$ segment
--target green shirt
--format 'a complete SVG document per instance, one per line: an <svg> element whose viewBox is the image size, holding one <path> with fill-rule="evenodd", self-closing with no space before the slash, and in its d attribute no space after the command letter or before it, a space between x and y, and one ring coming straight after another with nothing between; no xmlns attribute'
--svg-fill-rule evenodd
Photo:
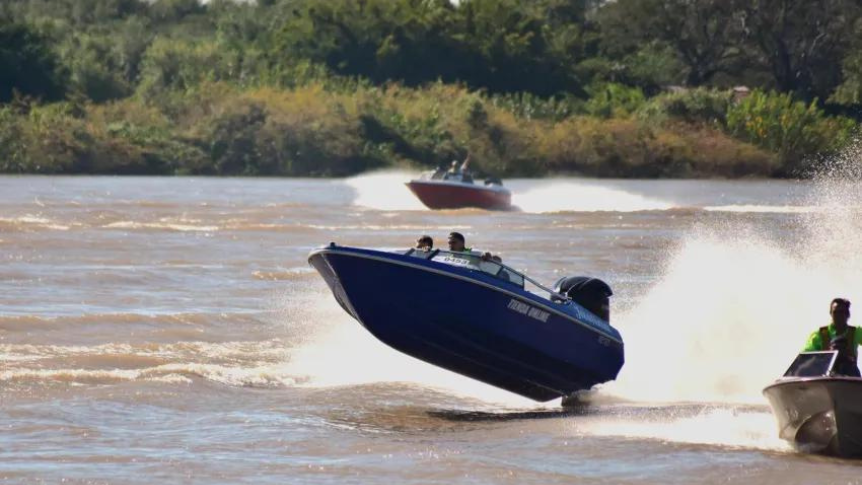
<svg viewBox="0 0 862 485"><path fill-rule="evenodd" d="M819 329L810 335L803 351L807 352L810 351L817 351L828 350L829 342L822 342ZM857 328L854 336L856 341L856 345L862 345L862 329ZM828 333L831 341L837 334L834 324L828 324Z"/></svg>

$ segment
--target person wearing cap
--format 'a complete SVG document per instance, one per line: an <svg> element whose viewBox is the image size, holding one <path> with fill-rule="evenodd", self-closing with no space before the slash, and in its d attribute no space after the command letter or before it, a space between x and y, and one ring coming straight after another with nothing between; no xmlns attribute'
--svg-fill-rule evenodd
<svg viewBox="0 0 862 485"><path fill-rule="evenodd" d="M415 249L427 252L431 251L433 248L433 239L428 235L423 235L417 239Z"/></svg>
<svg viewBox="0 0 862 485"><path fill-rule="evenodd" d="M862 344L862 332L855 327L848 325L850 314L850 301L843 298L834 298L830 305L830 314L832 321L828 326L823 326L811 334L803 351L820 351L835 350L839 352L834 369L836 374L849 376L860 377L860 372L857 365L858 346Z"/></svg>

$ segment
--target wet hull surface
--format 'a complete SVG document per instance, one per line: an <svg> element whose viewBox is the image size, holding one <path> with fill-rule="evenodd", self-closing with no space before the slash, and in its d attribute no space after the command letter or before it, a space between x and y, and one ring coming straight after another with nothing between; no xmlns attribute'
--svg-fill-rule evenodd
<svg viewBox="0 0 862 485"><path fill-rule="evenodd" d="M814 379L792 379L769 386L763 392L770 402L777 420L781 438L791 442L801 450L835 456L857 458L862 456L862 379L846 378L818 378Z"/></svg>

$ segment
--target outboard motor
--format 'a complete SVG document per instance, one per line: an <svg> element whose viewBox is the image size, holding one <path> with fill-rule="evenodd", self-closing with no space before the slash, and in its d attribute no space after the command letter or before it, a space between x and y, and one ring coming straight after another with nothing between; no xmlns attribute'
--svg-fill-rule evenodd
<svg viewBox="0 0 862 485"><path fill-rule="evenodd" d="M612 290L608 284L603 281L596 278L581 276L564 277L555 283L554 290L562 294L566 295L574 301L600 318L608 322L610 321L610 312L609 299L613 294Z"/></svg>

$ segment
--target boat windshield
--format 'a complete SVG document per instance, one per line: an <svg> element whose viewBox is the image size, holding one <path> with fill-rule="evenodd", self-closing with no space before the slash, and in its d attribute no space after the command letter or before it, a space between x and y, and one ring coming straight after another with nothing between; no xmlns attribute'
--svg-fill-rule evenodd
<svg viewBox="0 0 862 485"><path fill-rule="evenodd" d="M470 172L453 172L441 169L431 172L423 172L418 179L423 180L432 180L456 182L468 184L473 184L474 180Z"/></svg>
<svg viewBox="0 0 862 485"><path fill-rule="evenodd" d="M516 285L523 288L525 283L525 277L520 273L500 263L483 259L481 253L471 252L454 252L439 250L429 252L412 250L412 248L407 254L413 256L431 260L442 263L481 271L502 280Z"/></svg>
<svg viewBox="0 0 862 485"><path fill-rule="evenodd" d="M437 249L429 251L414 249L408 249L405 255L469 269L481 271L501 280L515 285L530 292L539 294L546 293L552 301L562 303L571 300L567 296L547 287L518 271L504 264L494 261L484 260L480 252L453 252ZM529 289L525 283L530 283Z"/></svg>
<svg viewBox="0 0 862 485"><path fill-rule="evenodd" d="M784 374L784 377L813 377L826 376L831 374L837 358L838 351L817 351L813 352L804 352L799 354Z"/></svg>

